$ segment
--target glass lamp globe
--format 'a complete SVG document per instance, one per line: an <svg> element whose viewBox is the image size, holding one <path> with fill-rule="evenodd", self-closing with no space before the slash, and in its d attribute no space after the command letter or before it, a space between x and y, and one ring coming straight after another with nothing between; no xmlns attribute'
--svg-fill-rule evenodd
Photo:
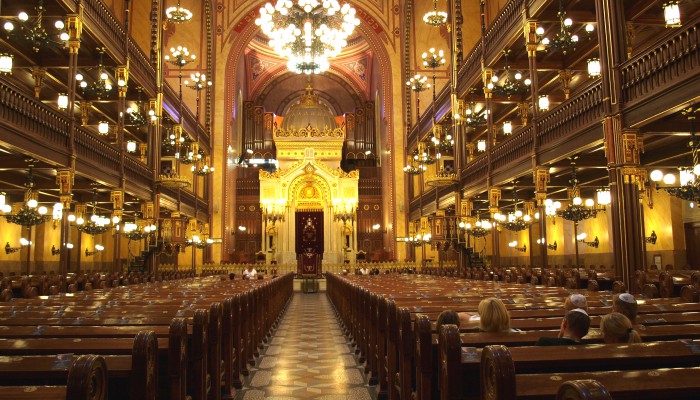
<svg viewBox="0 0 700 400"><path fill-rule="evenodd" d="M582 200L581 198L577 196L578 197L574 197L572 201L574 205L581 205L583 201Z"/></svg>

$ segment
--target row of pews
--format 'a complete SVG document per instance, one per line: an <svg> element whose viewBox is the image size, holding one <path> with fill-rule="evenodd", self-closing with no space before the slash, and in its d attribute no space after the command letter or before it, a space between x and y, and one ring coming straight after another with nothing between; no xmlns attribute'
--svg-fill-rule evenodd
<svg viewBox="0 0 700 400"><path fill-rule="evenodd" d="M342 276L328 274L328 295L347 334L352 339L371 384L376 384L379 399L554 399L561 387L563 398L593 399L591 393L610 393L614 399L693 399L700 393L700 302L684 302L679 298L638 299L637 329L644 343L631 345L604 344L599 330L600 318L611 311L612 291L576 291L587 295L592 329L584 339L585 346L534 347L538 337L557 337L564 312L564 300L575 291L562 287L417 275ZM520 331L509 333L483 333L469 327L445 326L437 333L435 324L438 316L443 310L476 313L479 302L488 296L502 299L511 314L511 327Z"/></svg>
<svg viewBox="0 0 700 400"><path fill-rule="evenodd" d="M230 280L228 275L183 278L174 280L147 280L143 283L28 298L13 298L8 302L0 303L0 399L66 399L201 400L233 399L242 385L242 376L248 375L261 347L275 327L291 296L293 275L288 274L274 279L254 280Z"/></svg>

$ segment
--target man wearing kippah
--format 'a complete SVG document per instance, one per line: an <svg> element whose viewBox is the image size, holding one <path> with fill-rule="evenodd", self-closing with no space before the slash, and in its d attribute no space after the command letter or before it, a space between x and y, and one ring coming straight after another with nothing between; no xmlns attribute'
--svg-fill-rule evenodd
<svg viewBox="0 0 700 400"><path fill-rule="evenodd" d="M566 298L564 309L568 311L578 308L583 310L588 311L588 307L587 300L585 296L581 294L573 294Z"/></svg>
<svg viewBox="0 0 700 400"><path fill-rule="evenodd" d="M622 314L626 316L632 323L634 325L636 324L637 312L638 305L636 300L632 294L626 293L621 293L619 294L615 294L613 298L612 312L617 312Z"/></svg>
<svg viewBox="0 0 700 400"><path fill-rule="evenodd" d="M590 318L585 310L580 308L576 308L567 312L562 321L559 334L557 338L549 337L542 337L537 340L536 345L541 346L572 345L581 344L581 338L587 334L590 326Z"/></svg>

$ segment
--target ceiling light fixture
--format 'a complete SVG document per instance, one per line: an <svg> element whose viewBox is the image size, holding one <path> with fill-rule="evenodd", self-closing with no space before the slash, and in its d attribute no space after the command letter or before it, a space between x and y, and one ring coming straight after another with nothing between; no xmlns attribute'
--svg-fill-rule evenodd
<svg viewBox="0 0 700 400"><path fill-rule="evenodd" d="M328 69L329 65L328 59L337 56L347 44L347 39L354 31L355 27L360 25L360 21L356 16L356 10L347 3L341 7L337 0L325 0L321 2L317 0L278 0L274 6L270 2L260 9L260 17L255 20L256 25L260 26L264 34L270 39L269 44L277 54L289 60L287 65L290 70L298 73L313 74L318 74Z"/></svg>
<svg viewBox="0 0 700 400"><path fill-rule="evenodd" d="M166 9L166 17L170 22L177 23L182 23L189 22L194 14L191 11L181 6L180 0L178 0L176 7L170 7Z"/></svg>
<svg viewBox="0 0 700 400"><path fill-rule="evenodd" d="M424 22L428 25L438 27L446 24L447 19L448 15L445 11L437 11L437 0L433 0L434 6L433 11L426 13L423 17Z"/></svg>

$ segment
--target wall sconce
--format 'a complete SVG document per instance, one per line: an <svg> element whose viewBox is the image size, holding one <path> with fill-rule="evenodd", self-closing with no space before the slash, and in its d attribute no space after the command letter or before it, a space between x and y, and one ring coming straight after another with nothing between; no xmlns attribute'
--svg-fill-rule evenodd
<svg viewBox="0 0 700 400"><path fill-rule="evenodd" d="M14 247L10 246L9 242L6 243L5 250L6 254L9 254L14 253L20 250L21 250L22 247L27 246L32 244L32 242L24 238L20 238L20 246L16 247Z"/></svg>
<svg viewBox="0 0 700 400"><path fill-rule="evenodd" d="M596 235L595 240L591 241L584 241L587 236L587 234L586 233L582 233L577 236L577 241L586 245L590 247L597 248L599 247L599 240Z"/></svg>
<svg viewBox="0 0 700 400"><path fill-rule="evenodd" d="M509 246L510 247L520 252L526 252L527 249L525 244L521 247L516 247L517 245L517 241L513 241L508 244Z"/></svg>
<svg viewBox="0 0 700 400"><path fill-rule="evenodd" d="M611 193L609 188L605 187L604 188L598 189L596 193L596 198L598 205L602 205L604 207L610 204L611 202Z"/></svg>
<svg viewBox="0 0 700 400"><path fill-rule="evenodd" d="M109 123L105 121L100 121L98 125L98 130L99 134L103 135L107 135L109 132Z"/></svg>
<svg viewBox="0 0 700 400"><path fill-rule="evenodd" d="M60 254L60 249L56 249L55 245L52 245L51 252L52 256L54 256Z"/></svg>
<svg viewBox="0 0 700 400"><path fill-rule="evenodd" d="M13 61L13 55L6 53L0 53L0 73L6 74L10 74L12 73Z"/></svg>
<svg viewBox="0 0 700 400"><path fill-rule="evenodd" d="M505 121L503 124L503 133L504 135L508 135L512 134L512 123L509 121Z"/></svg>
<svg viewBox="0 0 700 400"><path fill-rule="evenodd" d="M93 255L104 250L104 246L100 245L101 244L96 244L95 246L95 250L93 251L89 251L87 247L85 251L85 256L88 257Z"/></svg>
<svg viewBox="0 0 700 400"><path fill-rule="evenodd" d="M68 108L68 98L67 94L63 93L58 93L57 105L60 110L64 110Z"/></svg>
<svg viewBox="0 0 700 400"><path fill-rule="evenodd" d="M665 23L666 27L681 27L681 17L680 13L679 4L677 0L672 0L663 4L664 11L664 15Z"/></svg>
<svg viewBox="0 0 700 400"><path fill-rule="evenodd" d="M601 74L601 69L600 60L597 58L592 58L587 60L587 65L588 73L589 77L595 78L600 76Z"/></svg>
<svg viewBox="0 0 700 400"><path fill-rule="evenodd" d="M652 230L651 234L649 237L645 237L645 241L646 243L655 244L658 238L654 230Z"/></svg>
<svg viewBox="0 0 700 400"><path fill-rule="evenodd" d="M541 245L545 245L546 243L547 248L550 250L556 251L558 246L556 241L555 240L553 244L547 244L545 239L537 239L537 244Z"/></svg>
<svg viewBox="0 0 700 400"><path fill-rule="evenodd" d="M547 95L540 95L538 101L538 106L540 111L548 111L549 109L549 100Z"/></svg>

